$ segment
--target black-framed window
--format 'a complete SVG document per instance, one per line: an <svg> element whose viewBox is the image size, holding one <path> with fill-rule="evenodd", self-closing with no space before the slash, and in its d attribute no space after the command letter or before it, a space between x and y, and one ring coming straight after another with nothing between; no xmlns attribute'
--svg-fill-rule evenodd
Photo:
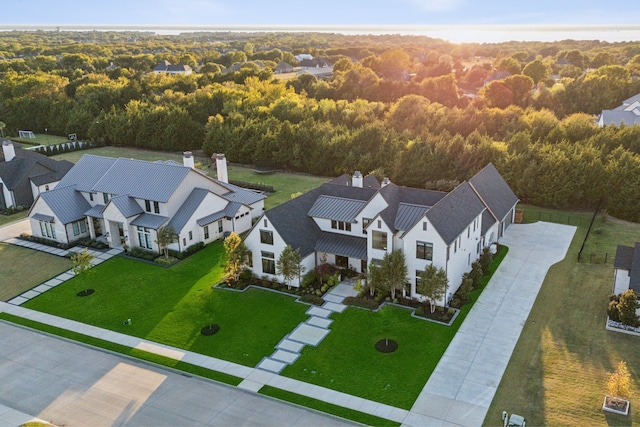
<svg viewBox="0 0 640 427"><path fill-rule="evenodd" d="M209 239L209 226L207 225L208 226L204 226L204 240Z"/></svg>
<svg viewBox="0 0 640 427"><path fill-rule="evenodd" d="M332 220L331 223L331 228L334 229L345 231L351 231L351 223L342 221Z"/></svg>
<svg viewBox="0 0 640 427"><path fill-rule="evenodd" d="M260 240L262 244L274 245L273 244L273 232L268 230L260 230Z"/></svg>
<svg viewBox="0 0 640 427"><path fill-rule="evenodd" d="M425 260L432 261L433 257L433 245L432 243L417 241L416 244L416 258Z"/></svg>
<svg viewBox="0 0 640 427"><path fill-rule="evenodd" d="M387 233L385 232L378 231L374 230L372 233L372 245L373 249L386 250L387 250Z"/></svg>
<svg viewBox="0 0 640 427"><path fill-rule="evenodd" d="M337 267L342 268L348 268L349 262L349 258L345 256L336 255L335 258L335 263Z"/></svg>
<svg viewBox="0 0 640 427"><path fill-rule="evenodd" d="M275 254L271 252L261 251L262 259L262 269L263 273L268 274L274 274L276 273L275 268Z"/></svg>
<svg viewBox="0 0 640 427"><path fill-rule="evenodd" d="M145 211L147 212L151 212L151 201L149 200L145 200Z"/></svg>
<svg viewBox="0 0 640 427"><path fill-rule="evenodd" d="M156 214L160 214L159 202L155 201L153 202L154 206L154 211Z"/></svg>

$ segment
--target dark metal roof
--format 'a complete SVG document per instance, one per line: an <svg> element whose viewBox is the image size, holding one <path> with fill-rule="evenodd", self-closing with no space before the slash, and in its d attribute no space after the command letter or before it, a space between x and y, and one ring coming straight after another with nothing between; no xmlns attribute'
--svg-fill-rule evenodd
<svg viewBox="0 0 640 427"><path fill-rule="evenodd" d="M490 163L470 179L469 183L477 193L481 199L498 221L502 221L519 200L497 170L494 165Z"/></svg>
<svg viewBox="0 0 640 427"><path fill-rule="evenodd" d="M51 222L54 220L54 217L37 213L31 216L32 219L40 221Z"/></svg>
<svg viewBox="0 0 640 427"><path fill-rule="evenodd" d="M180 233L187 222L189 220L205 198L209 192L208 190L200 188L194 188L185 201L180 207L169 223L168 226L173 226L176 233Z"/></svg>
<svg viewBox="0 0 640 427"><path fill-rule="evenodd" d="M224 218L233 218L242 205L242 204L235 202L230 202L225 208L225 209L206 216L201 218L196 221L199 226L203 226L208 225L214 222Z"/></svg>
<svg viewBox="0 0 640 427"><path fill-rule="evenodd" d="M51 209L55 215L63 224L67 224L85 218L84 212L91 208L91 207L84 197L71 186L65 187L57 186L55 189L41 193L40 196Z"/></svg>
<svg viewBox="0 0 640 427"><path fill-rule="evenodd" d="M423 217L426 212L429 208L428 206L410 204L406 203L400 203L398 207L395 221L394 226L395 229L405 231L409 230L419 219Z"/></svg>
<svg viewBox="0 0 640 427"><path fill-rule="evenodd" d="M111 199L111 203L113 203L123 215L126 219L136 215L143 213L144 211L140 205L131 197L127 195L119 195L121 196L116 196Z"/></svg>
<svg viewBox="0 0 640 427"><path fill-rule="evenodd" d="M367 260L367 239L365 238L345 235L337 233L321 232L315 246L315 251L328 253L347 257Z"/></svg>
<svg viewBox="0 0 640 427"><path fill-rule="evenodd" d="M130 225L145 227L158 230L157 229L167 222L168 218L163 216L155 215L147 213L143 213L132 221Z"/></svg>
<svg viewBox="0 0 640 427"><path fill-rule="evenodd" d="M451 244L469 225L473 220L485 210L485 206L479 198L468 182L464 182L444 197L429 210L426 215L431 223L447 245Z"/></svg>
<svg viewBox="0 0 640 427"><path fill-rule="evenodd" d="M399 208L401 204L424 206L433 206L444 197L448 194L444 192L436 191L412 188L399 186L395 184L391 183L380 189L380 193L388 204L388 207L381 212L380 215L387 225L392 228L395 233L395 226ZM407 226L403 223L410 218L406 218L400 224L407 229L412 225ZM420 218L414 218L416 222Z"/></svg>
<svg viewBox="0 0 640 427"><path fill-rule="evenodd" d="M349 222L354 222L357 215L362 209L366 205L366 201L349 199L331 196L322 195L317 198L314 204L308 213L309 216L326 219Z"/></svg>
<svg viewBox="0 0 640 427"><path fill-rule="evenodd" d="M219 184L229 189L231 191L222 195L225 198L230 201L235 202L242 203L240 204L250 205L255 203L266 198L267 197L263 194L231 184L219 181L220 180L214 180Z"/></svg>
<svg viewBox="0 0 640 427"><path fill-rule="evenodd" d="M618 245L616 250L614 262L614 268L618 269L622 269L630 271L632 266L634 253L634 249L635 248L621 245Z"/></svg>
<svg viewBox="0 0 640 427"><path fill-rule="evenodd" d="M105 207L105 205L96 205L84 212L85 217L86 216L98 218L103 218L103 211Z"/></svg>

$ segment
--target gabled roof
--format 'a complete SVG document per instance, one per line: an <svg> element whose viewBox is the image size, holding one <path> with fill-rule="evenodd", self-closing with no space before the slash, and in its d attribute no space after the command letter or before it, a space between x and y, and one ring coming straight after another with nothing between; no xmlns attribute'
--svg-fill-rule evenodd
<svg viewBox="0 0 640 427"><path fill-rule="evenodd" d="M315 245L320 235L320 229L312 218L307 214L318 198L323 195L358 200L368 200L375 195L377 190L325 183L319 187L308 192L270 210L265 215L287 244L291 245L295 249L299 249L301 256L305 257L314 252ZM256 226L260 226L259 222Z"/></svg>
<svg viewBox="0 0 640 427"><path fill-rule="evenodd" d="M380 193L388 203L388 207L379 214L387 225L394 228L392 231L395 232L400 229L395 227L398 216L398 210L401 204L406 205L413 205L429 207L433 206L441 200L448 193L437 191L420 189L400 186L390 183L381 189ZM410 210L408 206L403 208L403 218L400 223L404 230L411 228L404 223L411 219L407 216ZM419 219L415 215L412 215L414 222ZM411 210L413 214L416 212Z"/></svg>
<svg viewBox="0 0 640 427"><path fill-rule="evenodd" d="M214 213L201 218L196 221L199 226L203 227L212 223L220 220L224 218L233 218L240 208L242 204L235 202L230 202L224 209Z"/></svg>
<svg viewBox="0 0 640 427"><path fill-rule="evenodd" d="M634 247L630 247L622 245L618 245L616 250L614 262L614 268L619 269L630 271L632 267L634 252Z"/></svg>
<svg viewBox="0 0 640 427"><path fill-rule="evenodd" d="M474 219L484 211L485 207L482 202L468 182L464 182L449 193L444 197L430 209L426 213L427 217L443 240L447 245L451 244L469 225Z"/></svg>
<svg viewBox="0 0 640 427"><path fill-rule="evenodd" d="M600 119L604 125L609 125L611 124L619 126L623 124L630 126L637 124L640 124L640 114L635 113L634 111L618 110L602 110Z"/></svg>
<svg viewBox="0 0 640 427"><path fill-rule="evenodd" d="M230 190L228 193L222 194L222 198L223 197L228 200L233 202L237 202L241 204L250 205L255 203L266 198L265 194L258 193L235 185L217 180L218 179L213 179L214 181Z"/></svg>
<svg viewBox="0 0 640 427"><path fill-rule="evenodd" d="M313 217L353 223L357 215L362 209L366 205L366 201L349 199L325 195L322 195L317 198L314 204L307 214L311 217Z"/></svg>
<svg viewBox="0 0 640 427"><path fill-rule="evenodd" d="M367 239L363 237L350 236L337 233L321 232L315 246L315 251L320 252L324 252L347 257L359 259L367 259Z"/></svg>
<svg viewBox="0 0 640 427"><path fill-rule="evenodd" d="M64 224L68 224L72 222L85 218L84 212L91 208L91 207L84 197L71 186L63 187L57 186L55 189L41 193L39 197L43 199L45 203L49 206L59 220Z"/></svg>
<svg viewBox="0 0 640 427"><path fill-rule="evenodd" d="M10 161L0 161L0 178L9 190L13 190L27 177L38 186L58 181L70 170L73 165L71 162L64 160L57 161L37 152L23 149L14 144L15 158Z"/></svg>
<svg viewBox="0 0 640 427"><path fill-rule="evenodd" d="M621 245L617 246L614 262L614 268L629 271L629 288L637 292L635 293L640 293L640 242L636 242L634 247L630 247Z"/></svg>
<svg viewBox="0 0 640 427"><path fill-rule="evenodd" d="M92 207L86 211L84 213L85 216L99 218L103 218L103 213L105 206L106 205L101 205L99 204Z"/></svg>
<svg viewBox="0 0 640 427"><path fill-rule="evenodd" d="M500 174L492 163L490 163L470 179L469 183L490 211L498 221L502 221L519 200L518 198Z"/></svg>
<svg viewBox="0 0 640 427"><path fill-rule="evenodd" d="M112 198L110 202L114 204L123 215L126 219L136 215L143 213L144 211L140 205L131 197L127 195L120 195Z"/></svg>
<svg viewBox="0 0 640 427"><path fill-rule="evenodd" d="M410 204L406 203L400 203L398 208L394 225L394 229L405 231L412 227L419 219L423 217L426 212L429 208L428 206Z"/></svg>
<svg viewBox="0 0 640 427"><path fill-rule="evenodd" d="M483 212L482 216L482 220L481 235L485 236L488 230L497 222L496 220L488 209Z"/></svg>
<svg viewBox="0 0 640 427"><path fill-rule="evenodd" d="M173 226L176 233L180 233L187 222L205 198L209 192L208 190L200 188L194 188L185 201L178 210L169 223L168 226Z"/></svg>
<svg viewBox="0 0 640 427"><path fill-rule="evenodd" d="M94 192L93 187L112 166L118 160L114 158L85 154L78 161L70 171L65 176L58 185L61 186L74 186L78 191L87 192Z"/></svg>

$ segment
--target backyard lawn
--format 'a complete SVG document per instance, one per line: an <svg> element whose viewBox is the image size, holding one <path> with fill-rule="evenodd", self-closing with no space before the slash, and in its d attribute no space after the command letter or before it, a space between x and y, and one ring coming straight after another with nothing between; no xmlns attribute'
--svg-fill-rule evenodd
<svg viewBox="0 0 640 427"><path fill-rule="evenodd" d="M19 212L9 215L0 215L0 226L26 218L28 213L28 209L23 211Z"/></svg>
<svg viewBox="0 0 640 427"><path fill-rule="evenodd" d="M640 423L640 386L638 375L640 371L640 337L605 331L606 308L612 288L613 272L613 258L617 244L631 245L640 240L640 225L597 217L583 253L588 261L591 253L609 253L608 264L577 263L577 256L592 214L583 214L583 221L574 238L565 260L553 266L546 278L519 340L485 421L485 425L495 425L503 410L524 415L528 425L583 426L631 425ZM620 360L626 361L633 379L632 386L631 411L628 417L606 414L601 409L608 372L612 372ZM564 212L561 222L566 222L566 217L578 218L580 214ZM535 222L538 211L528 216Z"/></svg>
<svg viewBox="0 0 640 427"><path fill-rule="evenodd" d="M261 290L253 289L241 293L211 288L222 276L220 262L224 252L222 242L216 242L173 267L166 268L120 257L116 257L92 269L85 283L82 277L75 278L24 304L25 307L80 321L85 323L147 339L253 367L273 352L276 344L300 322L306 319L307 305L296 303L292 297ZM220 331L212 336L200 335L201 328L212 323L220 325ZM90 297L77 297L76 293L86 287L96 290ZM131 326L122 325L123 320L131 318Z"/></svg>
<svg viewBox="0 0 640 427"><path fill-rule="evenodd" d="M19 142L23 142L29 145L49 145L62 143L69 142L68 138L66 137L48 134L40 134L34 133L35 138L27 138L11 137L12 140Z"/></svg>
<svg viewBox="0 0 640 427"><path fill-rule="evenodd" d="M0 301L7 301L18 295L63 272L71 268L73 264L69 259L52 255L42 252L3 243L0 243Z"/></svg>
<svg viewBox="0 0 640 427"><path fill-rule="evenodd" d="M265 208L270 209L291 199L291 195L300 192L304 193L330 180L330 179L308 175L278 172L271 174L256 174L252 168L228 165L229 180L233 180L273 186L276 191L265 200ZM163 160L172 160L182 163L182 155L177 153L170 153L138 149L107 146L60 154L51 157L58 160L63 159L76 163L84 154L90 154L109 157L124 157L150 161ZM215 169L203 168L210 176L215 177Z"/></svg>

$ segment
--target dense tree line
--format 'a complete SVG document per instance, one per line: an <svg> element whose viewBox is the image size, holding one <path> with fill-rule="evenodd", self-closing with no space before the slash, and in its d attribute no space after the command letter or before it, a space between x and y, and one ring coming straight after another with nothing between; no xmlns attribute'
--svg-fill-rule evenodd
<svg viewBox="0 0 640 427"><path fill-rule="evenodd" d="M639 222L640 182L640 127L596 127L593 115L640 91L640 43L607 44L598 42L522 43L453 45L433 39L397 36L367 37L314 34L239 34L234 36L196 33L173 37L138 33L33 33L0 33L0 117L10 134L23 129L62 135L70 133L113 145L176 151L204 148L205 153L224 152L231 161L250 163L267 160L287 169L328 176L359 170L387 177L401 185L446 189L471 176L490 161L496 164L523 202L558 208L588 208L606 194L609 213ZM285 81L274 79L273 69L280 60L295 63L294 53L308 53L329 57L334 63L334 77L322 81L307 73ZM163 60L190 65L199 72L184 76L170 76L148 72L159 62Z"/></svg>

